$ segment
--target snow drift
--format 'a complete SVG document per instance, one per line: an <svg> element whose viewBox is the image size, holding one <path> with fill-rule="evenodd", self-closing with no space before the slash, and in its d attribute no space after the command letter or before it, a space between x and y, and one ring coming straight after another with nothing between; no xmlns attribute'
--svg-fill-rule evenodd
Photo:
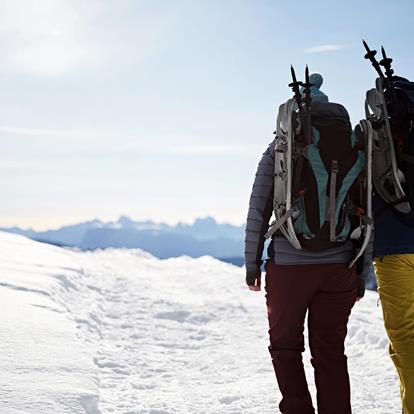
<svg viewBox="0 0 414 414"><path fill-rule="evenodd" d="M208 257L161 260L139 250L110 249L91 252L74 251L34 242L23 237L0 232L0 412L10 414L20 413L41 414L81 413L94 414L171 414L175 413L272 414L276 412L279 398L267 350L267 325L263 293L257 294L247 291L243 281L243 270ZM375 292L367 292L366 298L355 306L350 322L347 347L352 385L354 414L388 414L399 410L399 393L396 375L387 354L387 341ZM305 354L306 366L311 389L314 394L311 367Z"/></svg>

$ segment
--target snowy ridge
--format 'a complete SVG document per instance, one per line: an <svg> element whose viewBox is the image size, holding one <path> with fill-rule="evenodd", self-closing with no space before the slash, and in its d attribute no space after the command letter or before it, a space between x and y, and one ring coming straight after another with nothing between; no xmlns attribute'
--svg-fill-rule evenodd
<svg viewBox="0 0 414 414"><path fill-rule="evenodd" d="M76 260L72 252L34 242L20 236L0 232L0 412L10 414L21 413L98 414L98 378L96 368L90 358L90 351L78 337L78 330L64 300L68 292L76 293L76 280L79 276Z"/></svg>
<svg viewBox="0 0 414 414"><path fill-rule="evenodd" d="M279 398L267 350L267 325L263 293L257 294L248 291L243 284L243 270L209 257L160 260L140 250L109 249L90 252L72 251L34 242L19 236L0 233L0 412L40 414L80 413L95 414L199 414L272 414L276 412ZM399 390L393 367L387 355L387 342L376 294L367 291L367 297L355 306L350 322L347 348L352 384L354 414L388 414L399 410ZM311 368L306 353L305 360L311 389L314 394Z"/></svg>
<svg viewBox="0 0 414 414"><path fill-rule="evenodd" d="M243 253L244 226L235 226L228 224L218 223L211 217L195 220L193 224L179 223L175 226L149 221L135 221L125 216L121 216L117 221L109 222L103 222L99 220L94 220L62 227L58 229L45 231L24 230L15 227L11 228L0 228L0 231L5 231L26 236L36 241L47 242L58 246L77 247L84 249L115 248L139 248L149 252L160 258L178 257L184 255L195 257L206 255L222 258L238 257L241 262Z"/></svg>

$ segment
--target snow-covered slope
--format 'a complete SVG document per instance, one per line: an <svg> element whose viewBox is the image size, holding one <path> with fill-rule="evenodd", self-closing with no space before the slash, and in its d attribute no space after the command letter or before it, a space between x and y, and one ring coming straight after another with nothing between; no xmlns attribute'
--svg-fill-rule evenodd
<svg viewBox="0 0 414 414"><path fill-rule="evenodd" d="M0 412L40 414L80 413L97 414L196 414L272 414L276 412L279 398L267 350L267 322L263 293L256 294L245 289L241 269L208 257L198 259L180 258L161 261L139 250L109 250L90 252L72 251L34 242L19 236L0 233ZM387 342L375 293L368 292L366 298L355 306L351 319L347 347L352 384L354 414L388 414L399 410L398 386L395 373L387 354ZM313 393L312 371L306 355L306 366Z"/></svg>
<svg viewBox="0 0 414 414"><path fill-rule="evenodd" d="M79 262L73 253L55 247L34 242L23 237L0 232L0 412L10 414L24 413L30 414L58 414L97 413L98 381L97 371L91 356L91 350L79 337L74 315L69 311L64 299L70 291L76 297L77 290L74 284L79 275Z"/></svg>

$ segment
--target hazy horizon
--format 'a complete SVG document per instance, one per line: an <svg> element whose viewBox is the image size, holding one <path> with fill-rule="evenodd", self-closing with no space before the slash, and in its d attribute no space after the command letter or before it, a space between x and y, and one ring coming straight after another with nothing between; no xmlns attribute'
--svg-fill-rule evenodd
<svg viewBox="0 0 414 414"><path fill-rule="evenodd" d="M0 228L11 228L16 227L25 230L43 231L50 230L55 230L64 227L98 220L104 223L117 222L123 217L126 217L135 222L144 222L149 221L158 224L165 224L173 227L179 224L188 225L193 225L198 220L202 220L212 218L217 224L222 225L227 224L238 227L243 226L246 222L233 222L225 220L219 220L211 215L200 216L187 220L170 221L138 217L133 217L126 214L122 214L115 217L91 217L78 220L80 221L65 222L48 227L34 226L26 226L18 224L5 225L0 221Z"/></svg>

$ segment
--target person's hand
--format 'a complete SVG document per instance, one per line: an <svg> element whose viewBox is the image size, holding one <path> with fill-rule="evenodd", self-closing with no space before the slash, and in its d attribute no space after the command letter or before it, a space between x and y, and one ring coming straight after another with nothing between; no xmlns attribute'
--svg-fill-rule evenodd
<svg viewBox="0 0 414 414"><path fill-rule="evenodd" d="M246 283L248 286L249 290L253 291L257 291L256 292L261 290L261 273L260 269L254 272L247 272L246 277Z"/></svg>
<svg viewBox="0 0 414 414"><path fill-rule="evenodd" d="M365 280L363 279L359 279L359 286L358 286L356 302L358 302L364 297L365 291Z"/></svg>

